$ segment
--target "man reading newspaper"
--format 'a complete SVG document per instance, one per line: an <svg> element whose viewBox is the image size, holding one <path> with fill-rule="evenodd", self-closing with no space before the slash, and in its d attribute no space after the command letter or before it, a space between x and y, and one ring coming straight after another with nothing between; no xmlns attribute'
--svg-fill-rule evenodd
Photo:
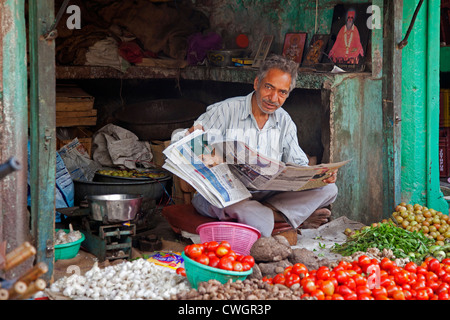
<svg viewBox="0 0 450 320"><path fill-rule="evenodd" d="M198 129L222 134L224 139L234 139L243 141L251 148L261 154L285 163L292 163L302 166L308 166L308 158L299 145L297 137L297 127L289 115L282 107L296 83L298 64L293 61L278 55L272 55L265 60L254 80L254 91L246 96L230 98L209 106L205 112L196 120L191 128L175 132L172 137L172 144ZM287 222L294 228L316 228L330 220L331 212L326 207L335 201L338 191L336 184L337 169L332 172L330 177L324 180L327 184L323 187L299 191L251 191L251 198L223 207L216 206L207 201L200 193L196 193L192 200L192 204L200 214L222 220L229 220L233 219L240 223L246 224L256 228L266 237L271 236L275 222Z"/></svg>

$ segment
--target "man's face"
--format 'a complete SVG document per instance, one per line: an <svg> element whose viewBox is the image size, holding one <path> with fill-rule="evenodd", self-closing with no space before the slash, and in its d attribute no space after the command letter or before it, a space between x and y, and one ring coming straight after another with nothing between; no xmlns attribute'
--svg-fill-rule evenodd
<svg viewBox="0 0 450 320"><path fill-rule="evenodd" d="M256 78L254 82L254 86L257 104L259 108L262 112L267 114L271 114L283 105L285 101L289 95L289 91L291 82L291 77L289 73L286 73L278 69L270 69L267 73L266 77L260 80L261 79Z"/></svg>
<svg viewBox="0 0 450 320"><path fill-rule="evenodd" d="M349 11L347 15L347 19L346 23L347 27L351 27L353 25L355 17L355 12L353 11Z"/></svg>

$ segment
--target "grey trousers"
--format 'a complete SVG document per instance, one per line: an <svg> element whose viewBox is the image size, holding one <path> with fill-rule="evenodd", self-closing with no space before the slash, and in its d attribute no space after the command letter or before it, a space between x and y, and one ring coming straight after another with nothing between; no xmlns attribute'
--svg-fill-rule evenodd
<svg viewBox="0 0 450 320"><path fill-rule="evenodd" d="M276 191L262 191L252 192L252 198L240 202L225 208L218 208L212 205L197 192L192 199L192 204L200 214L224 221L231 220L237 220L237 222L249 225L257 229L261 232L261 236L266 237L270 237L274 227L274 218L273 211L261 202L265 202L271 205L280 211L284 215L286 220L292 227L297 228L317 209L328 206L334 202L338 193L338 188L334 183L323 187L310 190L282 192Z"/></svg>

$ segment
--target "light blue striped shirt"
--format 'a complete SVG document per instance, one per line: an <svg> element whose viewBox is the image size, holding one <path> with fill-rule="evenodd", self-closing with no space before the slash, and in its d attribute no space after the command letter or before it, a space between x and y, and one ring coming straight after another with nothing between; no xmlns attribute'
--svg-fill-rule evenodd
<svg viewBox="0 0 450 320"><path fill-rule="evenodd" d="M299 145L297 135L297 128L290 116L284 109L280 108L270 115L268 120L262 129L259 129L256 121L252 113L251 102L253 92L246 96L234 97L208 106L205 113L200 116L193 124L201 124L206 131L211 131L227 139L244 141L250 147L258 151L259 153L286 163L290 162L300 165L308 165L308 159L306 155ZM187 129L172 136L172 141L176 141L185 135Z"/></svg>

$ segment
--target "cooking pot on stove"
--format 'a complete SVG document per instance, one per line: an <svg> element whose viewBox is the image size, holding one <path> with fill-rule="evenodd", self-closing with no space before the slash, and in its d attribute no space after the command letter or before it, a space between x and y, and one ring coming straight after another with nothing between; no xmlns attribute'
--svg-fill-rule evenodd
<svg viewBox="0 0 450 320"><path fill-rule="evenodd" d="M139 194L108 194L106 195L88 195L86 198L90 208L90 217L94 220L103 222L104 224L117 223L134 220L134 219L139 211L143 200L143 195Z"/></svg>

